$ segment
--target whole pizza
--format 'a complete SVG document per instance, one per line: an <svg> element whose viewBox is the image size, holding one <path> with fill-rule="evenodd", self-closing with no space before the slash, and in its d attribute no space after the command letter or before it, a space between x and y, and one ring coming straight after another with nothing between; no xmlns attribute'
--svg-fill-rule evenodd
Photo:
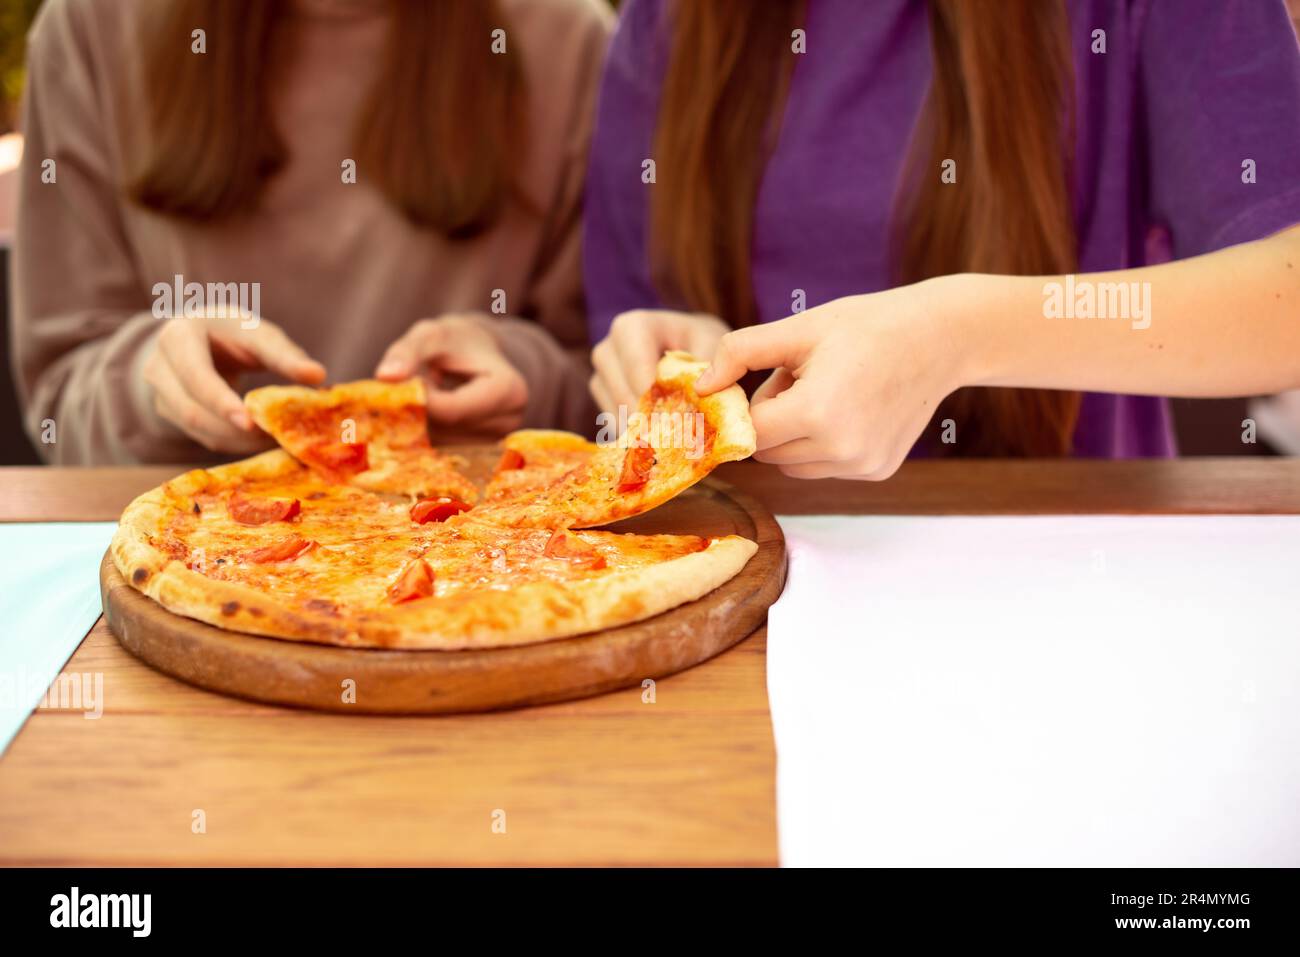
<svg viewBox="0 0 1300 957"><path fill-rule="evenodd" d="M280 638L344 646L443 650L508 646L551 640L626 625L699 598L736 575L756 551L756 543L737 536L641 535L594 528L653 509L700 480L718 464L752 455L755 437L744 394L737 386L701 399L692 386L706 365L683 353L669 353L617 440L599 445L567 432L526 430L507 435L496 471L482 491L462 472L465 462L432 447L427 433L424 387L418 378L397 385L365 380L324 389L268 386L245 397L250 414L281 448L227 465L188 472L138 497L124 512L110 551L124 580L170 611L227 629Z"/></svg>

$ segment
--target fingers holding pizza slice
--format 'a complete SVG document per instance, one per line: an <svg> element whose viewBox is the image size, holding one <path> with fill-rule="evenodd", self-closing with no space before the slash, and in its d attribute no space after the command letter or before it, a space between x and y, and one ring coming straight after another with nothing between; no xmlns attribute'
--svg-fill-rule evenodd
<svg viewBox="0 0 1300 957"><path fill-rule="evenodd" d="M435 451L429 442L424 385L417 377L397 384L366 379L320 390L301 386L270 386L249 391L244 400L252 419L294 457L330 481L372 491L417 497L446 496L472 504L478 495L474 485L458 471L454 458Z"/></svg>

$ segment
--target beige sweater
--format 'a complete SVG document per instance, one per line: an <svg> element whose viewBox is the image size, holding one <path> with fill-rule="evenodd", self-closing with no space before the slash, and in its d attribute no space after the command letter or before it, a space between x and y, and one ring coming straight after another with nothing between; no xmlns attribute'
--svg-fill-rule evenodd
<svg viewBox="0 0 1300 957"><path fill-rule="evenodd" d="M194 461L211 457L153 412L139 367L161 321L152 315L155 282L260 282L261 311L326 366L331 382L370 377L384 349L416 320L454 311L491 312L495 290L503 290L509 316L497 319L503 349L530 384L526 425L592 430L595 411L589 404L579 254L581 189L597 81L612 16L601 0L505 0L512 54L522 55L532 108L529 153L522 186L543 216L512 208L490 231L470 241L454 243L412 226L372 186L341 183L341 162L351 156L350 131L382 53L387 26L384 4L359 0L298 0L295 68L273 94L274 119L290 150L289 164L266 187L257 213L246 221L197 224L160 216L131 204L121 193L120 85L138 82L135 19L144 0L47 0L31 32L14 280L13 354L28 430L39 438L42 420L54 419L56 442L37 445L51 462L69 464ZM42 160L55 159L56 183L41 183ZM250 376L245 387L271 380Z"/></svg>

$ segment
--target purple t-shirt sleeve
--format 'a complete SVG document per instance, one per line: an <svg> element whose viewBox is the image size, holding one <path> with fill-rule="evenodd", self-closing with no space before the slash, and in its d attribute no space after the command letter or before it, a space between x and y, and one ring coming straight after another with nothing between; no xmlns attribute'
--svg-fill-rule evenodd
<svg viewBox="0 0 1300 957"><path fill-rule="evenodd" d="M1264 237L1300 222L1300 49L1283 0L1150 0L1145 6L1137 67L1149 221L1168 227L1174 258L1184 258ZM1253 160L1253 183L1242 166Z"/></svg>
<svg viewBox="0 0 1300 957"><path fill-rule="evenodd" d="M643 183L643 163L650 158L666 48L661 41L660 3L650 0L633 0L624 4L605 65L588 168L584 209L583 256L590 342L595 343L605 336L615 315L630 309L659 307L661 303L649 273L647 199L653 184Z"/></svg>

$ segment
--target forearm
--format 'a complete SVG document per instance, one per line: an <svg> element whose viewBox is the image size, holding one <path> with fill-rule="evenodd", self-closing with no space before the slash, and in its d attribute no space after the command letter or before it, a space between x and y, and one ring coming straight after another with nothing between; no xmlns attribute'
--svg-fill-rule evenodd
<svg viewBox="0 0 1300 957"><path fill-rule="evenodd" d="M1008 386L1176 396L1209 397L1272 393L1300 386L1300 227L1267 238L1187 260L1128 270L1057 277L952 276L934 280L940 314L961 316L958 344L968 355L962 385Z"/></svg>

